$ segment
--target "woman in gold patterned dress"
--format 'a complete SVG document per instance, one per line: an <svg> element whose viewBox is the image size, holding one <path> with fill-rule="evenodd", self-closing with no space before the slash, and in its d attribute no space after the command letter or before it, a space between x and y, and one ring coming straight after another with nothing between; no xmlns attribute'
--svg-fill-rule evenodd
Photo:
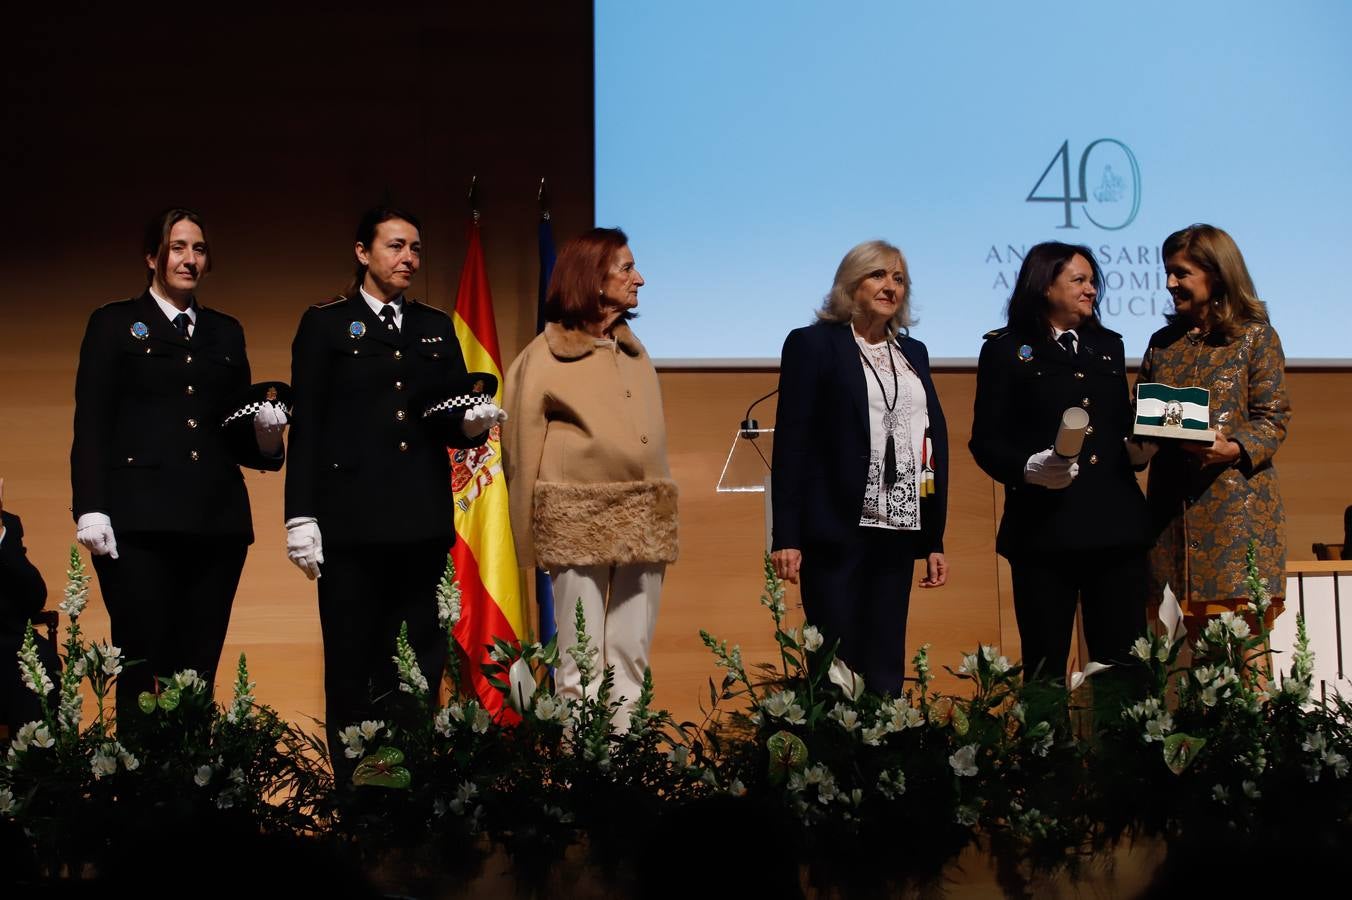
<svg viewBox="0 0 1352 900"><path fill-rule="evenodd" d="M1251 540L1256 543L1258 573L1275 601L1284 595L1285 521L1273 458L1285 437L1291 412L1284 382L1284 357L1280 340L1258 295L1238 247L1225 230L1199 223L1168 236L1162 248L1174 312L1166 317L1168 324L1153 335L1142 361L1138 381L1204 387L1210 391L1210 424L1217 434L1213 443L1167 442L1151 460L1147 493L1154 543L1150 556L1151 598L1158 604L1166 584L1171 587L1195 631L1208 616L1234 609L1247 599L1246 554Z"/></svg>

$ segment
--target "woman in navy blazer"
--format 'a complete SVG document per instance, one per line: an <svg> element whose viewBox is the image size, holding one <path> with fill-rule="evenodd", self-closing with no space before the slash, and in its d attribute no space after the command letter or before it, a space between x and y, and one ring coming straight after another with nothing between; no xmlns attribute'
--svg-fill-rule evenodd
<svg viewBox="0 0 1352 900"><path fill-rule="evenodd" d="M828 645L838 641L837 654L878 693L899 693L905 672L904 638L915 559L927 561L921 588L940 587L948 579L943 547L947 497L947 430L924 345L906 334L911 323L909 270L901 250L880 240L857 245L844 256L815 323L790 332L782 351L772 475L773 534L772 560L779 577L801 584L806 621L820 630Z"/></svg>

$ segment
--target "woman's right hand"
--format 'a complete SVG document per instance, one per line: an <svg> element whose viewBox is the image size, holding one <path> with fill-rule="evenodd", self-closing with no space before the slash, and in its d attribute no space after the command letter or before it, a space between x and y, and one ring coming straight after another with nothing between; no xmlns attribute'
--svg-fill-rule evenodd
<svg viewBox="0 0 1352 900"><path fill-rule="evenodd" d="M799 572L801 567L802 555L799 549L787 548L771 552L771 560L777 577L782 580L797 584L799 579Z"/></svg>

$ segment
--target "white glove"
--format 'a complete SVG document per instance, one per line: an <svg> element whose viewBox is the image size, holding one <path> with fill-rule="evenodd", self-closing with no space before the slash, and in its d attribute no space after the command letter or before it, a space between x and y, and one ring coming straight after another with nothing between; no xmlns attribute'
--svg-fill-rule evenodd
<svg viewBox="0 0 1352 900"><path fill-rule="evenodd" d="M92 512L79 515L77 522L77 542L83 546L96 556L108 555L112 559L118 559L117 545L109 516L103 513Z"/></svg>
<svg viewBox="0 0 1352 900"><path fill-rule="evenodd" d="M257 444L261 453L269 458L281 455L283 435L288 424L288 419L283 406L264 401L255 415L253 421Z"/></svg>
<svg viewBox="0 0 1352 900"><path fill-rule="evenodd" d="M1161 447L1158 442L1149 440L1136 441L1130 438L1125 438L1125 447L1131 466L1138 468L1146 466Z"/></svg>
<svg viewBox="0 0 1352 900"><path fill-rule="evenodd" d="M1034 454L1025 462L1024 479L1027 483L1059 491L1069 486L1078 474L1079 469L1077 457L1069 459L1059 456L1052 448Z"/></svg>
<svg viewBox="0 0 1352 900"><path fill-rule="evenodd" d="M321 576L320 566L324 563L321 534L316 519L309 517L297 517L287 521L287 553L292 562L305 573L311 581Z"/></svg>
<svg viewBox="0 0 1352 900"><path fill-rule="evenodd" d="M488 431L495 425L499 425L505 422L508 417L507 413L491 401L486 401L467 410L464 416L462 427L466 437L474 438Z"/></svg>

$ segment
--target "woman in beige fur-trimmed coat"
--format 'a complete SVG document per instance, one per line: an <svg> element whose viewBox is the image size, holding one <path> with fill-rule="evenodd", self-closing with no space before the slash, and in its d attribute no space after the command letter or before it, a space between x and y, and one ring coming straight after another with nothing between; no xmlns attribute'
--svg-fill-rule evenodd
<svg viewBox="0 0 1352 900"><path fill-rule="evenodd" d="M584 688L576 661L566 651L578 641L574 610L580 598L592 644L600 650L596 678L586 687L594 694L605 666L614 666L614 699L622 699L617 724L622 731L640 694L655 625L665 567L677 557L677 490L668 468L664 417L657 374L645 350L628 327L642 281L624 233L618 229L594 229L561 246L546 299L546 328L512 363L505 382L504 451L516 548L521 564L548 569L552 581L560 656L556 692L566 698L581 698Z"/></svg>

